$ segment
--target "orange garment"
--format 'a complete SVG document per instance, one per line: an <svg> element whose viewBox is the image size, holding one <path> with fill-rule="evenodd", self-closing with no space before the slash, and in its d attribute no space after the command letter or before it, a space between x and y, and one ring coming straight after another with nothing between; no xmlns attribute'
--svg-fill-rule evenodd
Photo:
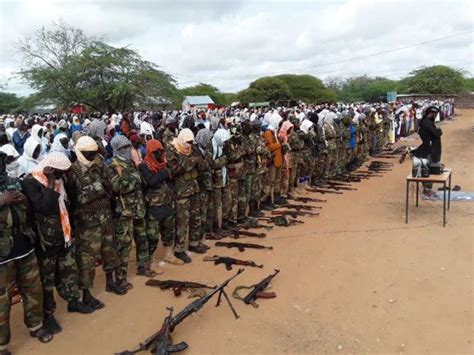
<svg viewBox="0 0 474 355"><path fill-rule="evenodd" d="M120 129L123 134L124 135L128 138L130 137L132 129L130 124L126 119L122 119L120 123Z"/></svg>
<svg viewBox="0 0 474 355"><path fill-rule="evenodd" d="M269 130L266 130L263 135L265 142L266 145L269 150L272 154L273 158L273 162L276 167L280 167L282 164L282 154L281 145L277 140L273 131Z"/></svg>
<svg viewBox="0 0 474 355"><path fill-rule="evenodd" d="M146 147L147 152L145 157L144 160L149 170L155 174L162 170L162 169L166 168L166 158L165 160L161 162L157 160L156 159L153 153L157 151L162 151L162 154L164 154L164 148L161 143L157 140L153 139L149 141L148 140Z"/></svg>

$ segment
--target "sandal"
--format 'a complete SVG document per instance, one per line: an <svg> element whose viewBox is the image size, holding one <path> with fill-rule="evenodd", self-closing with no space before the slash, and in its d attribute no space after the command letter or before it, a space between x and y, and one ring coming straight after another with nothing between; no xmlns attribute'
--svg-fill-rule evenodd
<svg viewBox="0 0 474 355"><path fill-rule="evenodd" d="M53 334L48 331L44 328L42 328L44 327L40 328L35 331L30 331L30 336L33 337L37 338L40 342L44 343L48 343L49 342L54 338Z"/></svg>

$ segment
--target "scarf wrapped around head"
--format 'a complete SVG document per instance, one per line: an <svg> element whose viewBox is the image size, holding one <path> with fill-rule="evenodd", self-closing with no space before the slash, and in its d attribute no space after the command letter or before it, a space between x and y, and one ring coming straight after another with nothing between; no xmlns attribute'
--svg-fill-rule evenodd
<svg viewBox="0 0 474 355"><path fill-rule="evenodd" d="M192 151L192 145L186 142L193 141L194 141L194 135L192 131L188 128L184 128L186 129L181 130L177 137L173 139L172 144L180 154L185 155L190 155Z"/></svg>
<svg viewBox="0 0 474 355"><path fill-rule="evenodd" d="M209 150L209 145L213 136L213 134L208 128L204 128L200 130L199 130L197 134L196 135L196 141L199 147L202 151L206 151Z"/></svg>
<svg viewBox="0 0 474 355"><path fill-rule="evenodd" d="M88 131L89 135L93 138L97 137L103 140L104 140L105 134L105 130L107 126L105 122L101 120L97 119L95 119L89 124Z"/></svg>
<svg viewBox="0 0 474 355"><path fill-rule="evenodd" d="M91 161L85 158L82 152L87 151L98 151L98 146L94 139L88 136L81 136L77 141L74 149L79 163L87 168L91 167L94 163L94 161Z"/></svg>
<svg viewBox="0 0 474 355"><path fill-rule="evenodd" d="M151 171L155 174L159 172L166 167L166 160L162 162L158 161L153 154L157 151L161 151L164 155L164 148L161 143L161 142L155 139L152 139L147 142L146 147L146 155L144 159L145 163L149 169Z"/></svg>
<svg viewBox="0 0 474 355"><path fill-rule="evenodd" d="M62 144L60 140L65 138L68 139L68 136L64 133L58 133L54 138L53 143L51 147L51 152L59 152L64 154L70 157L71 154L69 149L65 148Z"/></svg>
<svg viewBox="0 0 474 355"><path fill-rule="evenodd" d="M223 128L219 128L215 133L212 139L213 153L213 157L214 161L217 158L221 157L223 153L223 149L225 142L229 140L230 138L230 132ZM225 166L221 169L223 180L223 184L225 184L227 179L227 170Z"/></svg>
<svg viewBox="0 0 474 355"><path fill-rule="evenodd" d="M110 142L111 146L113 150L113 156L123 161L131 161L132 159L132 148L130 140L126 137L122 135L115 135ZM128 147L128 149L123 149L124 147Z"/></svg>
<svg viewBox="0 0 474 355"><path fill-rule="evenodd" d="M287 144L288 142L288 131L295 126L289 121L284 121L279 131L278 136L280 139L282 143ZM290 155L289 151L287 151L284 156L286 173L289 173L290 163Z"/></svg>
<svg viewBox="0 0 474 355"><path fill-rule="evenodd" d="M52 152L47 156L33 169L32 176L45 187L48 186L48 179L43 172L44 168L49 167L64 171L68 170L71 166L70 160L68 158L65 154L57 152ZM66 206L66 193L62 179L56 180L54 189L59 195L58 201L60 213L60 220L63 232L65 245L67 247L71 245L71 229L68 212Z"/></svg>
<svg viewBox="0 0 474 355"><path fill-rule="evenodd" d="M300 127L301 130L306 134L308 133L310 128L314 125L310 120L306 119L304 119L301 124Z"/></svg>

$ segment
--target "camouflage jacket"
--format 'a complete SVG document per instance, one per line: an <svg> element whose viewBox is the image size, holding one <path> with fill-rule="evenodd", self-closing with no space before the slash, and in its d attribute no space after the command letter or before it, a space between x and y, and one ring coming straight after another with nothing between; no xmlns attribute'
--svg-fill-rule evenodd
<svg viewBox="0 0 474 355"><path fill-rule="evenodd" d="M168 148L171 144L171 143L176 136L175 133L170 130L171 129L166 128L162 135L162 143L165 148Z"/></svg>
<svg viewBox="0 0 474 355"><path fill-rule="evenodd" d="M89 168L84 167L77 161L72 164L71 171L72 194L70 196L74 206L74 217L77 222L88 227L96 226L108 219L111 215L110 199L112 196L112 187L107 177L106 165L100 160Z"/></svg>
<svg viewBox="0 0 474 355"><path fill-rule="evenodd" d="M304 134L304 132L300 131L296 131L298 132L293 132L288 138L288 143L291 149L290 153L291 157L291 164L292 166L296 166L301 163L302 159L302 157L301 153L304 146L304 142L300 134L300 132Z"/></svg>
<svg viewBox="0 0 474 355"><path fill-rule="evenodd" d="M325 138L327 142L327 149L329 150L333 150L337 148L336 141L337 136L337 132L333 124L328 123L324 123L323 126Z"/></svg>
<svg viewBox="0 0 474 355"><path fill-rule="evenodd" d="M245 173L250 174L254 174L256 170L256 147L257 143L251 135L244 135L242 138L242 148L244 152L243 159L244 163L244 167Z"/></svg>
<svg viewBox="0 0 474 355"><path fill-rule="evenodd" d="M173 180L173 188L175 199L188 197L199 192L199 184L197 180L199 175L196 162L194 160L194 154L186 155L181 154L171 145L169 145L166 152L168 166L172 172Z"/></svg>
<svg viewBox="0 0 474 355"><path fill-rule="evenodd" d="M126 162L113 157L111 164L108 167L108 172L109 180L111 183L112 191L115 197L115 214L121 216L131 218L145 218L145 206L142 191L142 184L140 175L132 161Z"/></svg>
<svg viewBox="0 0 474 355"><path fill-rule="evenodd" d="M213 174L213 184L214 188L221 188L226 186L227 181L224 181L222 169L226 166L227 162L227 158L224 154L212 160L211 166Z"/></svg>
<svg viewBox="0 0 474 355"><path fill-rule="evenodd" d="M237 142L234 140L229 140L224 147L224 151L227 158L227 166L228 174L231 179L245 179L245 175L243 158L245 154L245 150L241 143Z"/></svg>
<svg viewBox="0 0 474 355"><path fill-rule="evenodd" d="M251 136L254 141L256 145L256 150L255 148L256 156L256 174L264 174L267 170L267 161L272 158L271 154L266 145L264 140L261 135L255 133L251 133L250 137Z"/></svg>
<svg viewBox="0 0 474 355"><path fill-rule="evenodd" d="M167 168L162 170L157 173L153 173L143 161L138 167L138 169L146 186L145 191L145 203L147 208L161 206L165 205L171 207L173 203L173 192L168 183L171 179L171 171Z"/></svg>
<svg viewBox="0 0 474 355"><path fill-rule="evenodd" d="M28 226L27 219L27 204L17 204L19 205L0 206L0 261L4 260L9 256L12 251L14 242L14 237L17 232L21 232L32 239L34 238L34 231ZM21 191L22 188L18 180L7 177L5 181L0 188L0 194L1 194L7 191ZM16 213L19 222L14 224L13 213Z"/></svg>
<svg viewBox="0 0 474 355"><path fill-rule="evenodd" d="M210 161L213 160L209 151L204 151L206 152L201 151L199 147L195 146L193 148L193 155L200 161L197 165L199 176L198 180L201 191L202 190L212 191L213 187L213 173L210 165Z"/></svg>

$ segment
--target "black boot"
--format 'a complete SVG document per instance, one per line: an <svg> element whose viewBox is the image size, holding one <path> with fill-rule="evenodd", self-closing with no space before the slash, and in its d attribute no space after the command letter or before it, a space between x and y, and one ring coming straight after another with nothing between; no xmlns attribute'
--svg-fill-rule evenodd
<svg viewBox="0 0 474 355"><path fill-rule="evenodd" d="M95 310L98 310L104 308L105 306L101 301L93 297L89 290L88 289L84 289L83 292L83 303L88 306Z"/></svg>
<svg viewBox="0 0 474 355"><path fill-rule="evenodd" d="M191 263L192 261L192 259L184 252L175 252L174 254L176 258L180 259L181 260L185 263Z"/></svg>
<svg viewBox="0 0 474 355"><path fill-rule="evenodd" d="M61 326L59 324L56 319L55 320L54 314L45 314L43 320L43 327L45 328L50 332L54 334L57 334L61 332L62 330Z"/></svg>
<svg viewBox="0 0 474 355"><path fill-rule="evenodd" d="M113 293L119 295L124 295L128 292L126 288L119 287L121 286L117 284L119 283L114 282L113 273L113 271L110 271L106 272L106 292Z"/></svg>
<svg viewBox="0 0 474 355"><path fill-rule="evenodd" d="M205 254L207 252L207 248L201 245L196 245L198 246L189 246L189 251L191 251L200 254Z"/></svg>
<svg viewBox="0 0 474 355"><path fill-rule="evenodd" d="M80 301L78 300L80 299L74 299L68 302L68 304L67 309L69 313L74 313L89 314L95 311L93 308Z"/></svg>

